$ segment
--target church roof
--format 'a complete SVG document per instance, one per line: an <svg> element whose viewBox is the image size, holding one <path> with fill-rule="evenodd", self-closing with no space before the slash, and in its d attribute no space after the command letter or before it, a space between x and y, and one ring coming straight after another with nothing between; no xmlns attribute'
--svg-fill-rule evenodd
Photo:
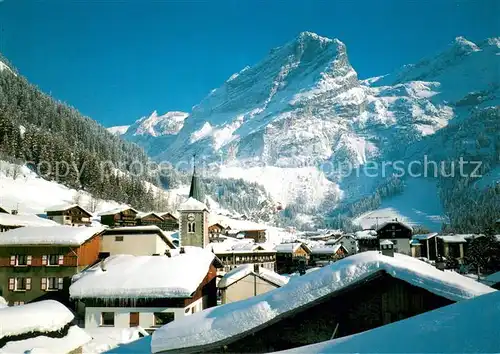
<svg viewBox="0 0 500 354"><path fill-rule="evenodd" d="M190 198L193 198L201 202L202 201L204 200L201 189L200 181L196 171L196 168L194 168L191 183L189 195Z"/></svg>
<svg viewBox="0 0 500 354"><path fill-rule="evenodd" d="M180 211L201 211L208 210L207 206L203 203L199 201L192 197L190 197L187 201L181 204L178 209Z"/></svg>

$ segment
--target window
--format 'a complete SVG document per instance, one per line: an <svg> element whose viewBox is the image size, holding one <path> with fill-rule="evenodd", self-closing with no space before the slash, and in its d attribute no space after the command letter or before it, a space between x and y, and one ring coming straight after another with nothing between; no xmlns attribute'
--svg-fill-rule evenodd
<svg viewBox="0 0 500 354"><path fill-rule="evenodd" d="M14 291L22 291L31 290L31 278L26 278L21 277L17 278L9 278L9 290Z"/></svg>
<svg viewBox="0 0 500 354"><path fill-rule="evenodd" d="M45 262L49 266L54 266L63 265L64 261L64 256L62 255L54 254L50 254L52 255L44 256L43 255L42 264Z"/></svg>
<svg viewBox="0 0 500 354"><path fill-rule="evenodd" d="M12 255L10 259L10 265L13 266L21 267L31 265L32 257L31 255Z"/></svg>
<svg viewBox="0 0 500 354"><path fill-rule="evenodd" d="M12 304L15 306L24 305L24 302L22 301L16 301Z"/></svg>
<svg viewBox="0 0 500 354"><path fill-rule="evenodd" d="M155 318L154 326L162 326L174 320L174 313L170 312L160 312L158 313L154 313L154 320Z"/></svg>
<svg viewBox="0 0 500 354"><path fill-rule="evenodd" d="M114 316L114 312L102 312L101 315L101 326L114 326L115 319Z"/></svg>
<svg viewBox="0 0 500 354"><path fill-rule="evenodd" d="M189 222L188 225L188 232L190 233L194 233L195 231L195 223L193 222Z"/></svg>
<svg viewBox="0 0 500 354"><path fill-rule="evenodd" d="M124 238L123 236L115 236L115 242L121 242L125 239Z"/></svg>
<svg viewBox="0 0 500 354"><path fill-rule="evenodd" d="M63 289L64 283L64 282L63 278L51 277L47 277L49 278L42 278L41 281L41 288L42 290L51 291L55 291Z"/></svg>

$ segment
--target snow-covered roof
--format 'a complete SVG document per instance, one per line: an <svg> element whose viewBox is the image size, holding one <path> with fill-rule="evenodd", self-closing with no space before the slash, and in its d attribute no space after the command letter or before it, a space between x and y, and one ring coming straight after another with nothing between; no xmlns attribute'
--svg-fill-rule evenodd
<svg viewBox="0 0 500 354"><path fill-rule="evenodd" d="M45 209L45 212L49 212L64 211L77 207L79 208L89 215L91 215L93 214L89 212L79 205L77 204L62 204L58 205L55 205Z"/></svg>
<svg viewBox="0 0 500 354"><path fill-rule="evenodd" d="M421 234L416 234L412 236L413 239L420 240L427 240L432 238L438 235L438 233L434 232L435 233Z"/></svg>
<svg viewBox="0 0 500 354"><path fill-rule="evenodd" d="M498 272L491 274L484 279L484 283L488 285L494 285L498 283L500 283L500 271Z"/></svg>
<svg viewBox="0 0 500 354"><path fill-rule="evenodd" d="M226 237L223 242L213 242L209 244L204 248L218 254L231 253L235 253L242 252L240 253L257 252L275 252L273 249L273 245L265 243L257 243L252 239L242 238L244 239L239 239L231 237Z"/></svg>
<svg viewBox="0 0 500 354"><path fill-rule="evenodd" d="M7 307L0 309L0 339L6 337L24 334L31 332L51 332L60 330L73 320L74 316L65 306L58 302L53 300L46 300L18 306Z"/></svg>
<svg viewBox="0 0 500 354"><path fill-rule="evenodd" d="M272 271L262 267L258 267L258 272L255 272L254 265L252 264L244 264L232 270L224 275L219 282L218 285L219 288L226 288L238 281L251 274L259 277L265 280L278 286L283 286L288 282L289 278L278 274Z"/></svg>
<svg viewBox="0 0 500 354"><path fill-rule="evenodd" d="M443 242L448 243L465 243L467 242L465 236L466 235L447 235L443 236L438 236Z"/></svg>
<svg viewBox="0 0 500 354"><path fill-rule="evenodd" d="M355 234L356 239L376 239L377 237L377 232L374 230L371 229L367 230L357 231Z"/></svg>
<svg viewBox="0 0 500 354"><path fill-rule="evenodd" d="M19 353L42 354L69 353L83 346L93 339L84 330L74 324L68 329L68 333L64 337L60 338L45 336L39 336L17 341L11 341L1 348L2 353Z"/></svg>
<svg viewBox="0 0 500 354"><path fill-rule="evenodd" d="M54 226L59 224L51 220L45 219L32 214L21 214L15 215L4 213L0 213L0 225L12 227L11 226L27 227L25 226Z"/></svg>
<svg viewBox="0 0 500 354"><path fill-rule="evenodd" d="M500 332L500 305L500 292L496 292L450 305L361 333L311 345L280 352L280 353L295 354L307 353L311 354L320 353L454 353L500 353L500 340L498 340Z"/></svg>
<svg viewBox="0 0 500 354"><path fill-rule="evenodd" d="M190 198L179 206L178 210L181 211L208 211L208 207L203 203L191 197Z"/></svg>
<svg viewBox="0 0 500 354"><path fill-rule="evenodd" d="M213 253L197 247L184 247L186 253L182 253L177 249L171 251L171 257L165 256L145 256L119 255L108 257L104 262L105 271L101 269L101 264L97 264L79 275L70 287L70 297L75 298L109 298L113 299L140 298L183 298L190 297L206 276L215 257Z"/></svg>
<svg viewBox="0 0 500 354"><path fill-rule="evenodd" d="M276 245L275 249L277 253L293 253L297 251L303 244L299 242L295 242L297 243L285 243Z"/></svg>
<svg viewBox="0 0 500 354"><path fill-rule="evenodd" d="M391 241L387 239L386 239L382 241L381 240L380 245L393 245L395 244Z"/></svg>
<svg viewBox="0 0 500 354"><path fill-rule="evenodd" d="M157 213L155 212L140 212L136 214L136 219L141 219L147 216L152 215L158 218L163 220L163 217Z"/></svg>
<svg viewBox="0 0 500 354"><path fill-rule="evenodd" d="M79 246L94 236L102 232L105 228L101 227L77 227L58 225L59 226L45 227L26 227L10 230L1 234L0 241L0 246L15 245L35 245L33 246L48 245Z"/></svg>
<svg viewBox="0 0 500 354"><path fill-rule="evenodd" d="M103 212L99 213L98 216L101 216L114 215L118 213L120 213L127 210L131 210L136 213L138 213L139 212L135 209L127 206L125 206L116 208Z"/></svg>
<svg viewBox="0 0 500 354"><path fill-rule="evenodd" d="M339 244L331 246L320 246L312 247L311 250L311 254L334 254L343 246Z"/></svg>
<svg viewBox="0 0 500 354"><path fill-rule="evenodd" d="M296 278L285 286L249 299L216 307L172 322L159 329L153 334L152 351L157 352L187 347L217 345L222 341L237 335L249 332L275 318L290 313L319 299L362 281L380 271L384 271L394 277L453 301L460 301L491 292L496 290L456 273L443 272L428 264L406 255L396 254L392 257L385 256L376 251L369 251L352 255L316 271Z"/></svg>

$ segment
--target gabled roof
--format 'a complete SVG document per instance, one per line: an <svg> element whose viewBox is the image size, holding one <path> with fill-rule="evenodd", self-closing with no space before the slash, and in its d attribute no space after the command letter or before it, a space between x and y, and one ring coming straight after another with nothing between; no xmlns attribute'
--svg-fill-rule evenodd
<svg viewBox="0 0 500 354"><path fill-rule="evenodd" d="M381 240L380 245L393 245L395 244L391 241L387 239L386 239L382 241Z"/></svg>
<svg viewBox="0 0 500 354"><path fill-rule="evenodd" d="M156 225L145 225L143 226L117 227L107 229L103 232L103 236L114 235L148 235L155 234L162 238L165 243L171 248L176 248L173 242L173 238L171 237L172 233L168 233L162 230Z"/></svg>
<svg viewBox="0 0 500 354"><path fill-rule="evenodd" d="M413 239L420 240L427 240L432 238L438 236L438 233L436 232L432 233L424 234L417 234L412 236Z"/></svg>
<svg viewBox="0 0 500 354"><path fill-rule="evenodd" d="M438 236L439 239L446 243L466 243L467 241L465 235L444 235L442 236Z"/></svg>
<svg viewBox="0 0 500 354"><path fill-rule="evenodd" d="M208 210L207 206L203 203L191 197L190 198L179 206L178 210L181 211L208 211Z"/></svg>
<svg viewBox="0 0 500 354"><path fill-rule="evenodd" d="M258 277L279 287L284 285L288 282L289 278L278 274L272 271L262 267L258 267L258 272L255 272L254 264L245 264L241 265L227 273L222 277L218 284L218 288L222 289L226 288L249 275L254 275Z"/></svg>
<svg viewBox="0 0 500 354"><path fill-rule="evenodd" d="M179 213L177 212L157 212L155 213L159 215L163 218L164 218L168 215L169 215L174 218L178 220L179 218Z"/></svg>
<svg viewBox="0 0 500 354"><path fill-rule="evenodd" d="M77 204L62 204L60 205L55 205L45 209L46 214L47 213L50 212L65 211L76 207L77 208L78 208L87 214L87 215L92 216L92 213L84 209L84 208Z"/></svg>
<svg viewBox="0 0 500 354"><path fill-rule="evenodd" d="M379 231L386 226L390 224L396 223L399 224L409 230L413 231L413 227L408 224L404 222L397 220L391 220L393 221L388 221L381 224L376 230L377 232Z"/></svg>
<svg viewBox="0 0 500 354"><path fill-rule="evenodd" d="M118 213L120 213L127 210L131 210L137 214L139 212L135 209L131 207L125 206L124 207L120 207L109 210L98 214L98 216L101 216L114 215Z"/></svg>
<svg viewBox="0 0 500 354"><path fill-rule="evenodd" d="M277 253L293 253L300 249L302 246L306 251L306 252L310 253L311 251L306 245L300 242L297 242L293 243L285 243L276 245L275 249Z"/></svg>
<svg viewBox="0 0 500 354"><path fill-rule="evenodd" d="M59 226L45 227L31 227L31 226L10 230L1 234L0 237L0 246L24 245L29 246L54 245L69 246L79 246L88 240L101 233L105 229L102 227L77 227L58 225Z"/></svg>
<svg viewBox="0 0 500 354"><path fill-rule="evenodd" d="M371 229L366 229L368 230L357 231L355 234L355 238L359 240L362 239L376 239L377 237L377 233L375 230Z"/></svg>
<svg viewBox="0 0 500 354"><path fill-rule="evenodd" d="M320 246L312 247L311 250L311 254L335 254L340 248L344 249L344 253L348 253L347 249L342 245L340 244L336 244L338 245L328 246Z"/></svg>
<svg viewBox="0 0 500 354"><path fill-rule="evenodd" d="M145 256L119 255L108 257L104 262L105 271L101 269L101 264L97 264L75 277L76 281L70 286L70 297L75 298L125 299L136 298L189 298L197 289L207 274L212 263L217 260L213 253L197 247L184 246L185 253L180 253L179 249L171 250L171 256Z"/></svg>
<svg viewBox="0 0 500 354"><path fill-rule="evenodd" d="M19 227L25 227L29 226L34 227L48 227L55 226L60 225L54 221L47 219L41 218L35 215L28 214L24 215L20 214L15 215L3 213L0 213L0 225L12 227L18 226Z"/></svg>
<svg viewBox="0 0 500 354"><path fill-rule="evenodd" d="M299 354L306 353L310 354L325 353L448 353L500 353L500 341L498 337L500 330L500 305L500 292L493 293L481 296L444 307L367 331L353 335L281 352L281 354Z"/></svg>
<svg viewBox="0 0 500 354"><path fill-rule="evenodd" d="M364 281L380 272L384 272L393 277L453 301L459 301L495 291L495 290L457 273L443 272L430 265L412 257L397 254L393 257L384 256L377 251L367 251L350 256L318 270L296 278L285 286L249 299L220 306L200 312L172 322L154 332L151 348L153 352L174 351L187 346L207 350L232 342L234 338L244 336L264 327L280 318L293 314L299 309L303 309L328 296L332 296L337 292Z"/></svg>
<svg viewBox="0 0 500 354"><path fill-rule="evenodd" d="M160 219L161 220L163 220L163 217L155 212L140 212L136 214L136 219L141 219L151 215L156 217Z"/></svg>

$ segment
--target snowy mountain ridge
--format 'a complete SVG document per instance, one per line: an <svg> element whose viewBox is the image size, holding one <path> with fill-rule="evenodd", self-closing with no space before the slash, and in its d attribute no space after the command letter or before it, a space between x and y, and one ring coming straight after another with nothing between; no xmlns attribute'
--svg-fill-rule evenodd
<svg viewBox="0 0 500 354"><path fill-rule="evenodd" d="M377 186L377 179L341 177L342 166L350 164L355 167L363 166L369 161L420 156L425 147L437 145L434 135L451 124L469 118L472 111L498 105L500 80L498 76L499 38L491 38L476 44L459 36L442 52L384 76L360 80L349 61L346 45L337 39L330 39L304 31L293 40L280 47L272 49L262 61L233 75L218 88L210 92L185 118L175 134L159 137L148 129L141 130L143 142L132 136L130 128L125 137L142 145L155 160L182 161L195 154L209 162L218 162L220 170L214 171L224 178L239 178L263 184L276 201L289 205L300 204L309 214L320 208L334 208L338 200L359 198ZM327 164L335 166L327 173L318 167Z"/></svg>

